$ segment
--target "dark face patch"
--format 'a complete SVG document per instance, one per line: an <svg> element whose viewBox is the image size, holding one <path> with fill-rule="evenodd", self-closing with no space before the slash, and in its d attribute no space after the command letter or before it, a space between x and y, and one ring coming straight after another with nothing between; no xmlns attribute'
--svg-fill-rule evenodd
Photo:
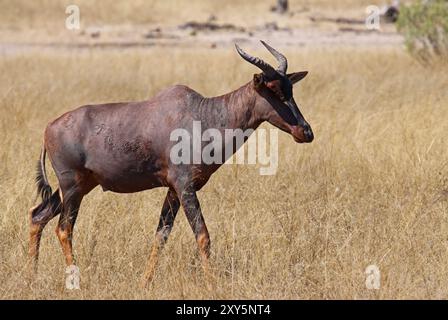
<svg viewBox="0 0 448 320"><path fill-rule="evenodd" d="M282 102L290 100L293 96L292 84L290 80L286 77L282 77L282 78L266 82L266 86L279 98Z"/></svg>

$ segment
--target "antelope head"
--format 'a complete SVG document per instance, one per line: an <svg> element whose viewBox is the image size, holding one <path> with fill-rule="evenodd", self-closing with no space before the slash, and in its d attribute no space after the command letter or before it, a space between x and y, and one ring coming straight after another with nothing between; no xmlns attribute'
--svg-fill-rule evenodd
<svg viewBox="0 0 448 320"><path fill-rule="evenodd" d="M239 46L235 44L236 49L241 57L245 60L261 69L263 73L254 75L253 84L257 94L256 105L257 111L261 113L263 118L281 130L291 134L295 141L299 143L308 143L314 140L314 136L311 127L304 118L299 109L293 97L293 85L301 80L307 75L307 71L296 72L287 74L287 61L286 57L264 42L260 41L276 59L279 65L276 70L272 66L261 59L250 55L243 51Z"/></svg>

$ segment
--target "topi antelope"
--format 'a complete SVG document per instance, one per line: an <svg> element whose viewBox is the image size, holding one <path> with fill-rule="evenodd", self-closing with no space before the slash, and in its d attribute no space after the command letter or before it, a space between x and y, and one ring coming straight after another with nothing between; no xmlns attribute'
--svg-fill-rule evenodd
<svg viewBox="0 0 448 320"><path fill-rule="evenodd" d="M311 128L302 115L293 97L292 86L307 75L306 71L287 74L287 58L263 41L262 43L280 64L277 70L263 60L248 54L236 45L236 50L243 59L261 69L262 73L255 74L251 81L234 91L218 97L206 98L186 86L178 85L167 88L150 100L141 102L117 103L84 106L64 114L46 126L43 145L37 169L37 182L38 192L42 198L42 203L30 209L30 242L29 255L37 271L39 245L43 229L50 220L60 214L56 231L68 266L75 264L72 249L73 229L83 197L100 184L104 191L131 193L159 187L168 188L143 281L146 283L152 279L158 258L158 252L166 242L172 228L178 209L182 205L197 242L205 270L210 252L210 239L196 193L206 184L212 174L219 168L221 164L173 164L170 160L170 149L175 142L170 140L170 132L180 127L191 131L193 121L199 121L204 129L213 128L223 131L227 129L255 129L265 121L290 134L298 144L310 142L314 139ZM59 183L59 188L53 193L47 178L45 165L47 153ZM239 146L233 146L235 152Z"/></svg>

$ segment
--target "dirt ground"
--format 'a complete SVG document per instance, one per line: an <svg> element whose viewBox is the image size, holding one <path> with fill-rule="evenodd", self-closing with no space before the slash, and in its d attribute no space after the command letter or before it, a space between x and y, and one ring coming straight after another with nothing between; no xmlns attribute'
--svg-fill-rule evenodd
<svg viewBox="0 0 448 320"><path fill-rule="evenodd" d="M380 20L380 30L368 30L365 25L366 14L364 6L360 5L344 9L338 8L330 10L325 7L315 7L311 5L293 9L285 15L270 13L266 6L263 18L247 21L237 14L232 19L225 15L221 18L219 13L202 14L174 21L150 22L142 24L110 24L84 23L81 10L81 28L77 30L68 30L62 26L67 16L60 14L58 21L53 24L29 28L25 26L15 27L7 25L0 29L0 52L6 54L34 48L55 50L60 49L90 49L95 48L110 49L164 47L230 48L235 42L249 46L258 46L258 39L264 39L277 47L316 47L347 46L373 48L402 46L402 36L397 33L394 25Z"/></svg>

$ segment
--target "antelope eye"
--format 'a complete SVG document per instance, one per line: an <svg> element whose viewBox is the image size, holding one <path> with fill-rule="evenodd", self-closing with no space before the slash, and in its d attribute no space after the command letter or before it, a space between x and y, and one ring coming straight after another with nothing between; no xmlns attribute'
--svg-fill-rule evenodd
<svg viewBox="0 0 448 320"><path fill-rule="evenodd" d="M277 95L282 102L286 101L285 95L280 91L279 92L278 90Z"/></svg>
<svg viewBox="0 0 448 320"><path fill-rule="evenodd" d="M283 93L279 88L276 88L273 90L274 92L281 101L284 101L285 99L285 97Z"/></svg>

